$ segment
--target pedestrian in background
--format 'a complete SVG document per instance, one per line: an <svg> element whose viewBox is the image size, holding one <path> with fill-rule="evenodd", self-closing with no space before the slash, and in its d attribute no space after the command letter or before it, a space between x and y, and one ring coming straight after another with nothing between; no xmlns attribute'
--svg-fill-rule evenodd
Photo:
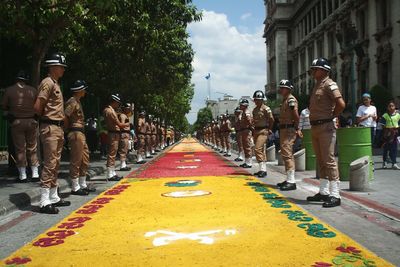
<svg viewBox="0 0 400 267"><path fill-rule="evenodd" d="M2 109L7 112L8 112L7 117L10 123L12 140L15 147L16 157L16 166L18 167L19 175L19 179L16 181L23 183L28 182L26 170L28 160L30 165L32 173L32 181L39 181L39 176L38 169L39 163L37 153L38 124L34 109L34 105L37 95L37 90L25 83L29 81L29 77L24 71L20 71L17 75L16 82L13 86L6 88L2 103Z"/></svg>
<svg viewBox="0 0 400 267"><path fill-rule="evenodd" d="M394 101L390 101L387 107L387 111L382 117L381 122L383 126L383 164L382 168L387 169L387 156L388 152L391 160L393 169L400 170L400 167L398 166L396 161L397 155L398 135L399 137L398 131L399 127L400 115L396 110L396 107Z"/></svg>
<svg viewBox="0 0 400 267"><path fill-rule="evenodd" d="M90 153L94 153L97 149L98 140L97 131L97 119L93 113L92 113L90 117L87 121L86 124L86 133L88 146Z"/></svg>
<svg viewBox="0 0 400 267"><path fill-rule="evenodd" d="M375 106L371 105L371 95L368 93L364 93L362 96L363 105L359 106L356 116L357 120L357 125L365 127L370 128L371 132L371 143L373 143L375 139L377 115L377 110Z"/></svg>

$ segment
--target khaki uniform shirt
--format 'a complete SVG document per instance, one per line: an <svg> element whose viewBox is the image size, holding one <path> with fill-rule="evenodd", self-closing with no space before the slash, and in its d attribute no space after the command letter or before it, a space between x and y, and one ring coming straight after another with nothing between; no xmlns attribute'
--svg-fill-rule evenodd
<svg viewBox="0 0 400 267"><path fill-rule="evenodd" d="M264 128L269 127L269 120L273 117L271 109L267 106L263 104L259 107L255 107L253 111L253 115L254 127L259 128Z"/></svg>
<svg viewBox="0 0 400 267"><path fill-rule="evenodd" d="M231 132L231 128L232 129L230 120L227 120L223 122L221 129L221 131L225 133L230 132Z"/></svg>
<svg viewBox="0 0 400 267"><path fill-rule="evenodd" d="M336 99L342 97L338 85L332 80L328 76L320 82L316 84L311 95L310 102L310 108L309 106L310 114L310 121L320 120L327 119L333 119L334 115L333 113L336 103Z"/></svg>
<svg viewBox="0 0 400 267"><path fill-rule="evenodd" d="M52 120L60 121L64 119L64 102L62 93L59 84L51 78L47 77L41 81L38 91L38 98L45 101L44 109L42 114L42 118Z"/></svg>
<svg viewBox="0 0 400 267"><path fill-rule="evenodd" d="M240 124L241 116L243 115L238 115L240 116L235 117L235 121L234 126L236 132L240 131L241 127L240 129Z"/></svg>
<svg viewBox="0 0 400 267"><path fill-rule="evenodd" d="M280 109L280 115L279 120L280 124L293 124L294 120L292 111L295 110L297 111L298 109L298 102L296 98L292 95L291 94L285 99L284 99Z"/></svg>
<svg viewBox="0 0 400 267"><path fill-rule="evenodd" d="M152 130L151 132L151 127L150 123L146 122L145 125L146 123L146 128L144 129L146 129L145 133L147 134L151 134Z"/></svg>
<svg viewBox="0 0 400 267"><path fill-rule="evenodd" d="M153 123L150 124L151 130L152 135L156 135L157 133L157 128L155 124Z"/></svg>
<svg viewBox="0 0 400 267"><path fill-rule="evenodd" d="M104 110L104 115L106 127L108 131L118 131L121 129L118 127L118 123L119 121L118 116L116 112L111 106L107 106Z"/></svg>
<svg viewBox="0 0 400 267"><path fill-rule="evenodd" d="M119 118L122 123L129 123L129 119L127 115L123 113L121 113L120 115L119 113ZM126 126L122 129L120 130L126 131L130 131L130 126L128 126L130 125Z"/></svg>
<svg viewBox="0 0 400 267"><path fill-rule="evenodd" d="M242 112L242 115L240 121L240 127L242 130L246 129L250 129L250 126L251 128L253 122L252 121L252 117L251 112L247 109L246 111Z"/></svg>
<svg viewBox="0 0 400 267"><path fill-rule="evenodd" d="M34 108L34 104L36 100L37 96L37 90L30 86L18 83L10 87L6 88L5 93L3 97L2 104L3 110L8 110L10 114L14 115L17 118L26 118L33 117L35 113Z"/></svg>
<svg viewBox="0 0 400 267"><path fill-rule="evenodd" d="M83 110L80 101L73 97L72 97L66 102L65 107L65 116L67 116L69 120L69 127L80 128L84 128L85 122L85 120Z"/></svg>
<svg viewBox="0 0 400 267"><path fill-rule="evenodd" d="M145 118L138 118L138 133L143 135L146 134L146 125Z"/></svg>

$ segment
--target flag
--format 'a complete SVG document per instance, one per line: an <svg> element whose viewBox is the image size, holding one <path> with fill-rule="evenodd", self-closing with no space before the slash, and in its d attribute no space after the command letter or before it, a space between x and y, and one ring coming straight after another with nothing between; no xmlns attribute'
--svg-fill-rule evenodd
<svg viewBox="0 0 400 267"><path fill-rule="evenodd" d="M211 78L211 74L209 72L207 76L205 76L205 80L206 78L207 80Z"/></svg>

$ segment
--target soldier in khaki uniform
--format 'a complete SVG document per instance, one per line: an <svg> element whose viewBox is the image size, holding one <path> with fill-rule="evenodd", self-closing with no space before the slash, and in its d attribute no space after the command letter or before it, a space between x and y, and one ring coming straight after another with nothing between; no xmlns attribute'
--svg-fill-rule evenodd
<svg viewBox="0 0 400 267"><path fill-rule="evenodd" d="M64 127L68 133L68 138L70 149L70 168L69 172L72 183L72 189L71 194L76 195L86 195L96 190L93 188L89 188L86 183L86 177L89 164L89 151L84 131L85 119L80 99L85 97L87 86L84 80L77 80L74 85L70 89L73 95L65 104L65 123Z"/></svg>
<svg viewBox="0 0 400 267"><path fill-rule="evenodd" d="M121 134L121 129L124 129L125 127L129 127L129 123L124 122L120 122L118 115L116 111L120 106L122 102L121 103L121 99L120 94L116 93L111 95L109 105L105 108L103 112L106 126L108 133L108 144L107 167L107 171L106 178L111 181L118 181L122 179L122 177L118 176L115 170L115 161L118 150Z"/></svg>
<svg viewBox="0 0 400 267"><path fill-rule="evenodd" d="M240 120L241 120L242 112L239 106L235 110L235 118L234 127L236 134L236 138L238 149L238 157L233 161L239 162L243 161L243 149L241 133Z"/></svg>
<svg viewBox="0 0 400 267"><path fill-rule="evenodd" d="M282 158L285 164L285 168L287 176L286 180L284 182L277 184L281 191L285 191L296 190L295 169L295 165L293 151L293 147L296 140L297 135L301 135L298 127L299 123L298 103L296 98L290 93L294 88L293 84L288 80L281 80L279 84L280 91L279 92L282 97L282 104L280 110L280 125L279 123L280 131L280 142L281 152Z"/></svg>
<svg viewBox="0 0 400 267"><path fill-rule="evenodd" d="M146 136L145 134L146 158L148 159L153 158L151 154L151 138L152 132L151 127L152 115L148 115L148 116L146 119L145 126L146 124Z"/></svg>
<svg viewBox="0 0 400 267"><path fill-rule="evenodd" d="M242 114L240 121L241 136L242 140L243 149L245 157L245 163L241 165L240 166L244 168L252 168L252 146L251 137L253 121L252 115L248 108L249 104L248 100L246 99L241 99L239 103Z"/></svg>
<svg viewBox="0 0 400 267"><path fill-rule="evenodd" d="M27 163L27 156L32 172L32 181L39 181L39 176L38 169L39 163L37 153L38 121L35 115L34 106L37 95L37 90L25 83L29 80L29 76L24 71L20 71L16 78L16 84L6 89L2 101L2 106L3 110L8 112L7 116L10 123L12 137L16 153L16 166L18 167L19 175L19 179L16 181L23 183L28 182L26 171Z"/></svg>
<svg viewBox="0 0 400 267"><path fill-rule="evenodd" d="M151 136L150 134L151 142L151 155L155 155L156 153L155 151L157 147L157 131L156 118L152 118L152 120L150 122Z"/></svg>
<svg viewBox="0 0 400 267"><path fill-rule="evenodd" d="M331 68L328 62L325 58L318 58L313 61L310 69L310 73L316 81L310 100L310 121L313 147L316 155L320 178L320 192L314 196L306 198L309 201L322 201L325 208L339 206L341 202L340 196L339 175L337 164L335 158L336 128L333 121L334 118L339 116L345 107L344 101L337 85L333 80L329 78L329 73Z"/></svg>
<svg viewBox="0 0 400 267"><path fill-rule="evenodd" d="M119 121L127 124L129 124L122 128L121 129L121 133L119 149L119 154L121 163L120 170L121 171L127 171L131 170L131 168L127 166L127 158L129 150L129 141L131 136L129 118L131 116L132 112L132 108L130 104L129 103L125 103L122 108L122 113L119 114Z"/></svg>
<svg viewBox="0 0 400 267"><path fill-rule="evenodd" d="M224 114L223 117L223 121L221 130L222 136L222 141L224 145L224 149L225 153L224 156L227 157L231 157L231 143L230 136L232 129L231 123L229 119L229 115L228 114Z"/></svg>
<svg viewBox="0 0 400 267"><path fill-rule="evenodd" d="M138 120L137 131L139 145L137 155L137 164L141 164L145 163L144 157L145 159L146 139L146 113L143 111L142 110L139 114Z"/></svg>
<svg viewBox="0 0 400 267"><path fill-rule="evenodd" d="M64 55L56 53L48 57L45 63L49 70L48 77L42 80L38 89L38 96L34 106L35 111L40 117L40 138L43 150L43 157L44 163L41 176L41 189L40 212L50 214L55 214L60 211L55 207L64 206L69 206L70 202L62 199L57 195L58 183L57 181L62 149L64 141L64 132L62 127L64 123L64 105L63 96L59 84L59 80L64 74L66 63Z"/></svg>
<svg viewBox="0 0 400 267"><path fill-rule="evenodd" d="M253 94L253 98L256 106L253 110L253 115L254 129L253 136L255 144L255 150L256 159L259 165L259 171L254 174L260 178L267 177L266 162L267 161L265 147L270 131L270 127L272 127L274 122L274 118L272 112L270 108L264 104L265 95L263 91L258 90Z"/></svg>

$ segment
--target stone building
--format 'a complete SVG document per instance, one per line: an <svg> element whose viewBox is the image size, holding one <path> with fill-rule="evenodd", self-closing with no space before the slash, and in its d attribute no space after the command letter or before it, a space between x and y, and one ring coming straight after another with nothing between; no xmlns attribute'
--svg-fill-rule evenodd
<svg viewBox="0 0 400 267"><path fill-rule="evenodd" d="M219 115L226 114L233 115L234 113L235 108L239 105L239 100L229 95L226 95L222 98L217 99L219 100L207 100L206 102L206 106L211 109L213 117L213 118L217 118ZM255 105L252 98L249 97L251 96L242 96L241 98L249 99L248 100L250 105L249 106L250 110L252 110L253 109Z"/></svg>
<svg viewBox="0 0 400 267"><path fill-rule="evenodd" d="M325 57L331 62L332 68L331 76L338 82L347 104L351 106L358 101L361 94L377 84L390 90L393 96L400 96L400 88L398 80L400 76L400 0L265 0L266 12L265 28L264 35L267 47L267 80L266 91L269 96L276 95L277 85L280 79L289 78L295 83L298 94L309 94L314 82L307 72L313 59L319 57Z"/></svg>

